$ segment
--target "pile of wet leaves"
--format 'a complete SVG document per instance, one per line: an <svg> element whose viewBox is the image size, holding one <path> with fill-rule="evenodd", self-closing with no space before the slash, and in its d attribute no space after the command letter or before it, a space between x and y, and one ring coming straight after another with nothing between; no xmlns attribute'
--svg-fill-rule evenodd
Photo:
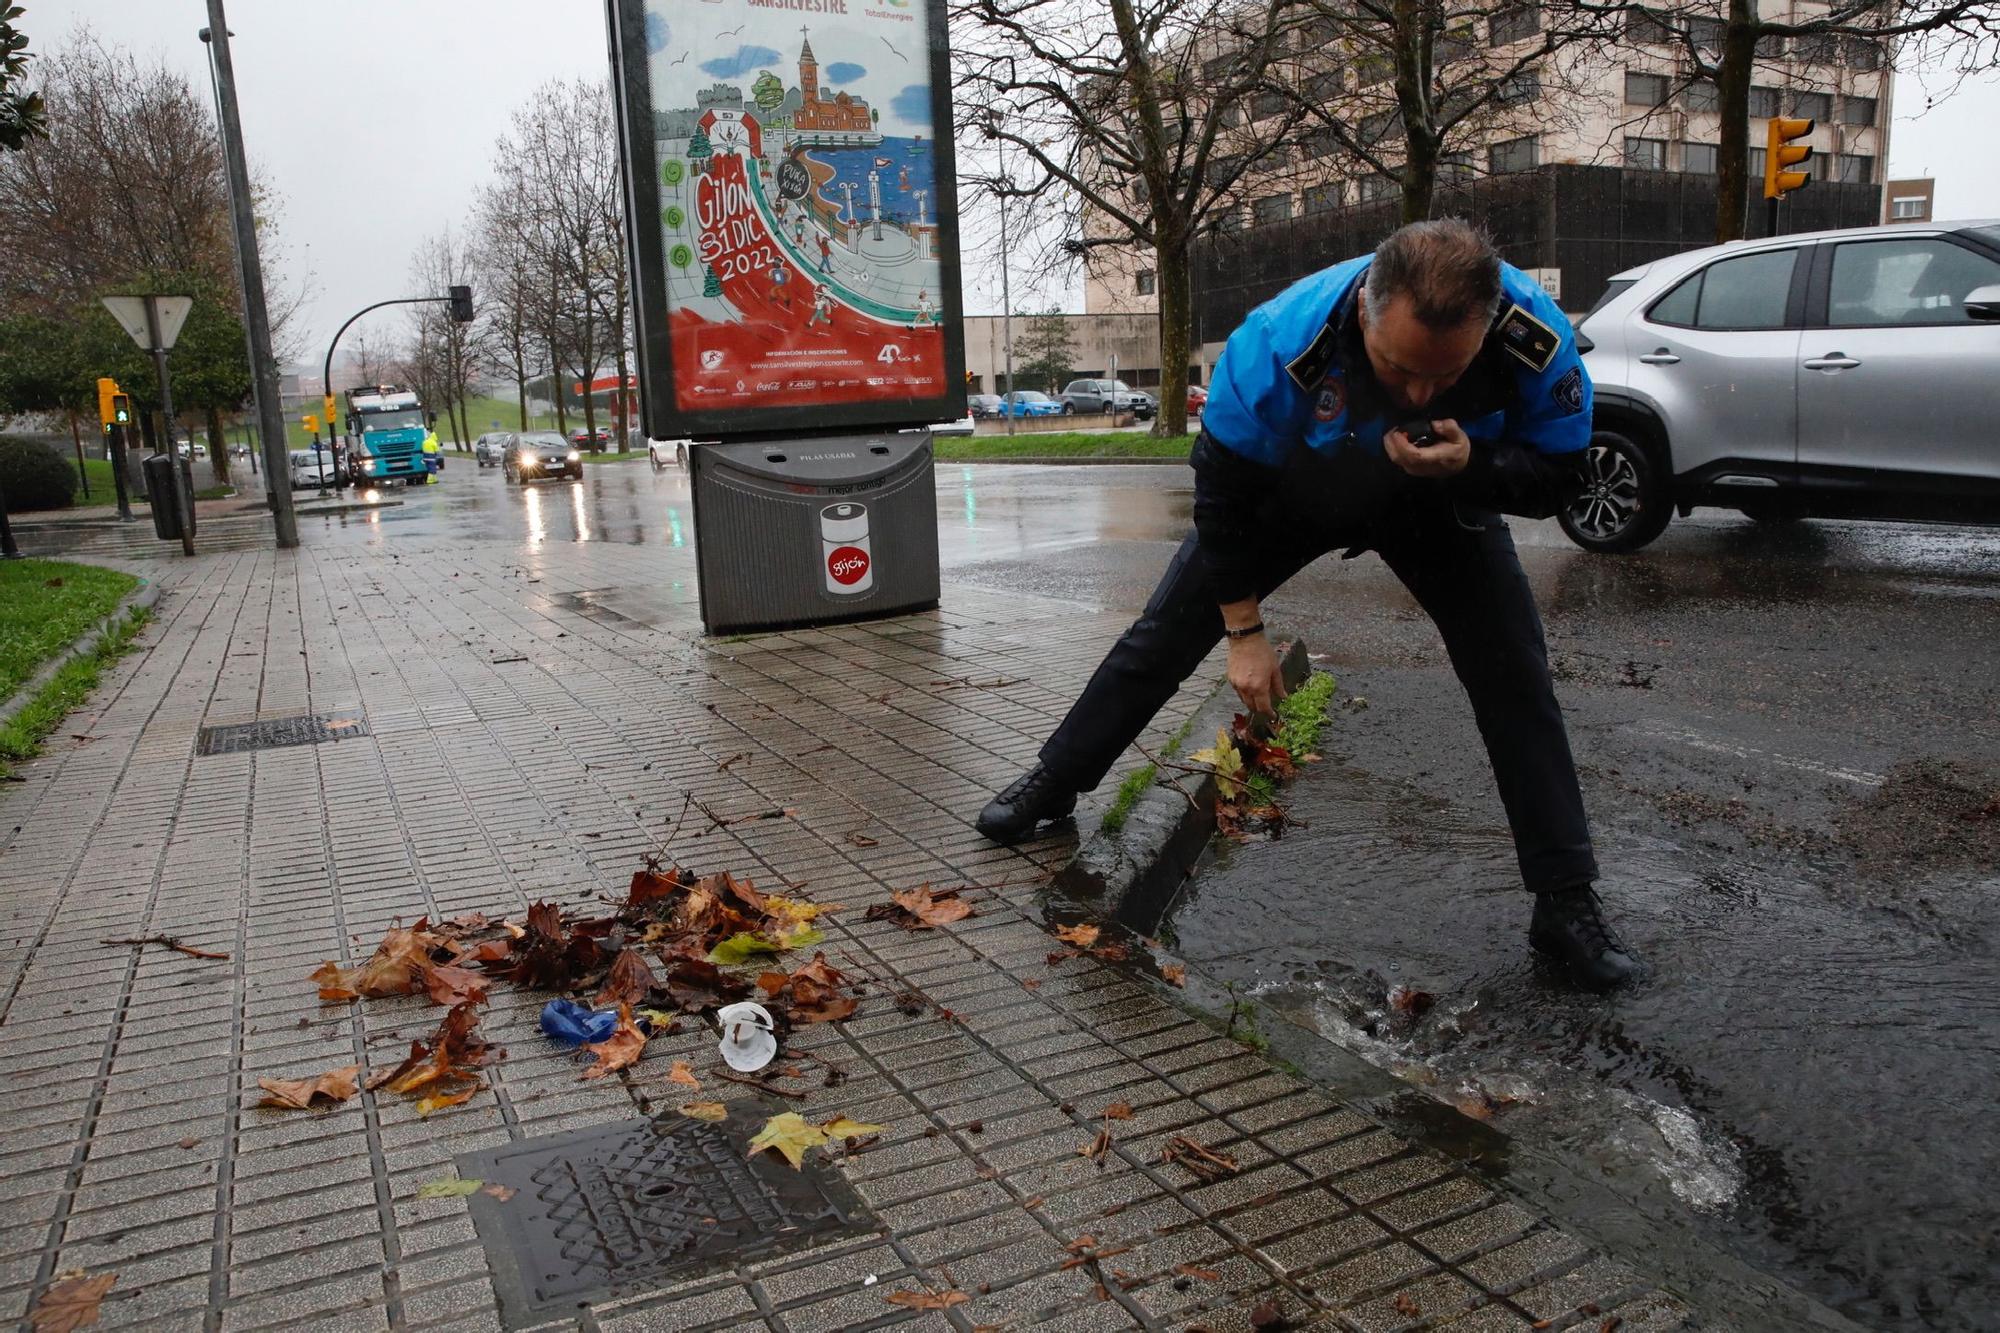
<svg viewBox="0 0 2000 1333"><path fill-rule="evenodd" d="M1988 873L2000 870L2000 775L1953 760L1926 760L1896 764L1878 790L1866 799L1851 800L1836 818L1836 836L1861 871L1884 879L1911 872L1966 868Z"/></svg>

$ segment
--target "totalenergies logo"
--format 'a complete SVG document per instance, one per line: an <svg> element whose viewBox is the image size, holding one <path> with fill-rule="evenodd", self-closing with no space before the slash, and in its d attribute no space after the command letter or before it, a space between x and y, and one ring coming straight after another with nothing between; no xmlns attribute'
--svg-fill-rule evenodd
<svg viewBox="0 0 2000 1333"><path fill-rule="evenodd" d="M856 546L845 545L836 548L829 554L827 564L829 576L840 585L850 587L865 577L869 571L870 560L867 552Z"/></svg>

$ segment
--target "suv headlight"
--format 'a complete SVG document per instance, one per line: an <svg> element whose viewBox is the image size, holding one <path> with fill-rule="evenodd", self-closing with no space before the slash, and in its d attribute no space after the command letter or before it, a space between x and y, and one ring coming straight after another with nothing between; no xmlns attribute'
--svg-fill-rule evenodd
<svg viewBox="0 0 2000 1333"><path fill-rule="evenodd" d="M569 461L578 461L580 457L580 452L576 449L571 449L567 456Z"/></svg>

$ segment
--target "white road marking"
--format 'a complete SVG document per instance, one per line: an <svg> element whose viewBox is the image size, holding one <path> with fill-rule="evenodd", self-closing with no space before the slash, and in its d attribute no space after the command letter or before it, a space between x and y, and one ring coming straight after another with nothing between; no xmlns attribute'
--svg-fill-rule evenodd
<svg viewBox="0 0 2000 1333"><path fill-rule="evenodd" d="M1638 724L1637 729L1649 737L1677 742L1691 748L1747 760L1759 760L1864 786L1879 787L1886 781L1883 775L1721 741L1688 729L1647 721Z"/></svg>

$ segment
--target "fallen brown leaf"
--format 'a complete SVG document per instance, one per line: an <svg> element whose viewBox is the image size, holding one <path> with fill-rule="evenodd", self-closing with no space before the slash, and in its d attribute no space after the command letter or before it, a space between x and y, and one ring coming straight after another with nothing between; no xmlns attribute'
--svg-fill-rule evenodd
<svg viewBox="0 0 2000 1333"><path fill-rule="evenodd" d="M970 1297L961 1291L953 1290L938 1292L915 1292L900 1290L883 1297L887 1303L914 1310L943 1310L969 1302Z"/></svg>
<svg viewBox="0 0 2000 1333"><path fill-rule="evenodd" d="M1261 1333L1274 1333L1287 1327L1288 1321L1279 1299L1275 1296L1265 1300L1252 1309L1250 1316L1250 1326Z"/></svg>
<svg viewBox="0 0 2000 1333"><path fill-rule="evenodd" d="M66 1333L98 1322L100 1303L115 1282L116 1272L107 1272L91 1276L80 1275L63 1278L47 1288L29 1315L29 1322L35 1333Z"/></svg>
<svg viewBox="0 0 2000 1333"><path fill-rule="evenodd" d="M581 1075L585 1080L601 1078L631 1065L639 1059L647 1040L646 1035L633 1020L630 1004L620 1004L617 1026L610 1037L601 1042L584 1044L582 1048L592 1054L597 1061Z"/></svg>
<svg viewBox="0 0 2000 1333"><path fill-rule="evenodd" d="M1164 1163L1180 1163L1205 1183L1213 1182L1237 1171L1237 1161L1228 1155L1211 1150L1187 1135L1176 1135L1163 1147L1160 1160Z"/></svg>
<svg viewBox="0 0 2000 1333"><path fill-rule="evenodd" d="M1178 988L1184 988L1186 970L1184 965L1176 964L1167 964L1160 967L1160 975L1167 983Z"/></svg>
<svg viewBox="0 0 2000 1333"><path fill-rule="evenodd" d="M1133 1115L1133 1110L1129 1103L1121 1102L1115 1102L1106 1106L1100 1113L1100 1119L1111 1120L1130 1120Z"/></svg>
<svg viewBox="0 0 2000 1333"><path fill-rule="evenodd" d="M872 905L864 913L864 920L889 920L909 930L936 928L974 915L972 907L960 897L958 889L936 892L926 883L915 888L896 891L891 894L892 903Z"/></svg>
<svg viewBox="0 0 2000 1333"><path fill-rule="evenodd" d="M1078 1149L1078 1154L1094 1161L1101 1167L1111 1142L1111 1136L1109 1130L1101 1130L1090 1144Z"/></svg>
<svg viewBox="0 0 2000 1333"><path fill-rule="evenodd" d="M486 978L479 973L456 965L428 964L420 972L427 993L433 1002L448 1007L469 1001L482 1004L487 999Z"/></svg>
<svg viewBox="0 0 2000 1333"><path fill-rule="evenodd" d="M178 1140L178 1146L185 1150L191 1150L199 1145L199 1140L191 1137Z"/></svg>
<svg viewBox="0 0 2000 1333"><path fill-rule="evenodd" d="M504 1203L513 1197L517 1192L516 1188L493 1183L484 1185L479 1192Z"/></svg>
<svg viewBox="0 0 2000 1333"><path fill-rule="evenodd" d="M678 1108L680 1114L689 1118L710 1122L719 1122L727 1118L727 1109L723 1103L710 1101L686 1103Z"/></svg>
<svg viewBox="0 0 2000 1333"><path fill-rule="evenodd" d="M687 1061L678 1059L673 1061L667 1076L667 1081L698 1090L701 1085L693 1074Z"/></svg>
<svg viewBox="0 0 2000 1333"><path fill-rule="evenodd" d="M1089 949L1096 945L1102 930L1097 925L1083 924L1070 926L1057 928L1053 933L1058 939L1082 949Z"/></svg>
<svg viewBox="0 0 2000 1333"><path fill-rule="evenodd" d="M1393 1303L1393 1308L1398 1314L1408 1318L1416 1318L1422 1314L1421 1306L1408 1292L1398 1293Z"/></svg>
<svg viewBox="0 0 2000 1333"><path fill-rule="evenodd" d="M1215 1270L1199 1267L1192 1264L1183 1264L1178 1266L1173 1270L1175 1274L1208 1282L1219 1281L1221 1275Z"/></svg>
<svg viewBox="0 0 2000 1333"><path fill-rule="evenodd" d="M336 1105L354 1096L358 1092L357 1077L360 1068L358 1064L326 1072L308 1079L290 1080L259 1078L258 1085L268 1094L258 1102L257 1106L285 1109L308 1109L315 1104Z"/></svg>
<svg viewBox="0 0 2000 1333"><path fill-rule="evenodd" d="M619 952L593 1002L594 1007L606 1007L619 1004L637 1006L644 1002L656 984L653 972L637 948L625 948Z"/></svg>

